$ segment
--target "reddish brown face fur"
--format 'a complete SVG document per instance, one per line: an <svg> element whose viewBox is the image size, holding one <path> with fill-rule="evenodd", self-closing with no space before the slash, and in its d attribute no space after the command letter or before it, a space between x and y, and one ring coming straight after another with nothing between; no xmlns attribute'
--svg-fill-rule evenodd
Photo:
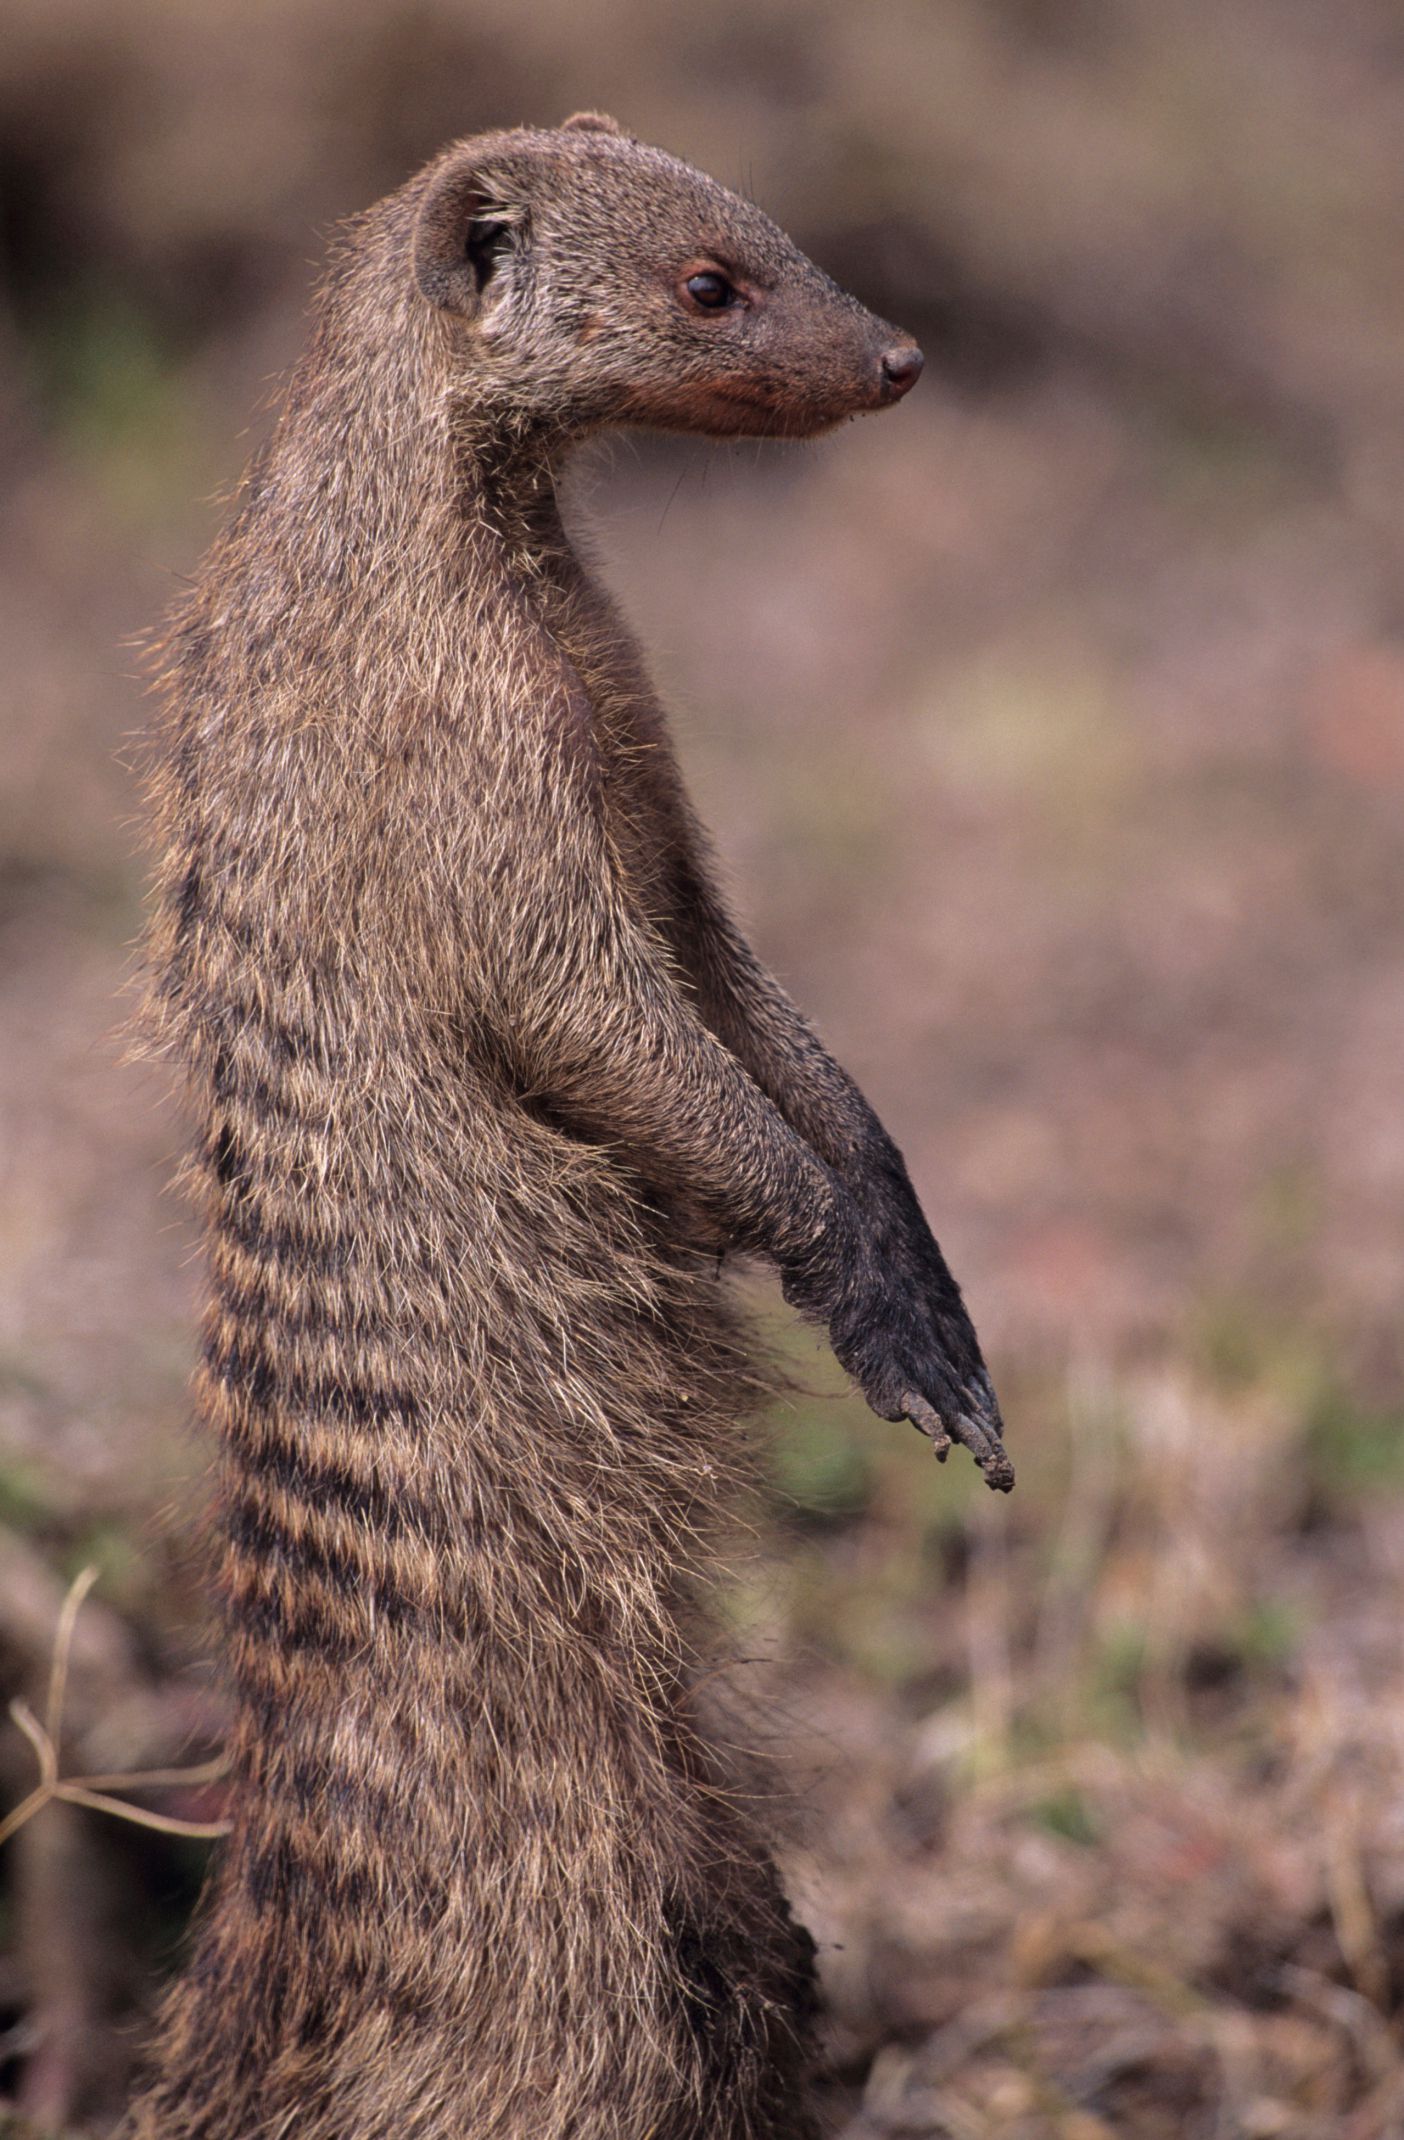
<svg viewBox="0 0 1404 2140"><path fill-rule="evenodd" d="M416 239L416 268L423 293L467 322L461 344L464 379L486 398L510 397L569 434L607 425L635 424L715 436L813 436L850 417L892 404L914 384L922 362L913 342L836 286L756 207L680 161L596 122L548 134L513 133L458 145L429 174Z"/></svg>

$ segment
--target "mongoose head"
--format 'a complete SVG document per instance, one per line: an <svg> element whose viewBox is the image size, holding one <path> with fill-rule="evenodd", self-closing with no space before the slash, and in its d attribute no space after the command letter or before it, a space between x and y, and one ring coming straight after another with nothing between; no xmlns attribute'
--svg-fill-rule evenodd
<svg viewBox="0 0 1404 2140"><path fill-rule="evenodd" d="M811 437L856 414L890 405L913 386L924 361L914 342L832 283L758 207L673 157L624 135L614 121L585 112L556 130L503 132L457 143L420 176L412 264L419 292L446 322L449 362L465 398L572 435L615 424L715 435Z"/></svg>

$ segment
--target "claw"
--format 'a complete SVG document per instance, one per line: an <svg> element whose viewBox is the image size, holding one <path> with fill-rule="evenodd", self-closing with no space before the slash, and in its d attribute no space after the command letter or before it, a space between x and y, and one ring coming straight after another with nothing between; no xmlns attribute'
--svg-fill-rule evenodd
<svg viewBox="0 0 1404 2140"><path fill-rule="evenodd" d="M955 1427L955 1436L969 1448L989 1487L994 1490L1008 1493L1015 1484L1014 1468L996 1433L978 1424L967 1415L959 1415Z"/></svg>
<svg viewBox="0 0 1404 2140"><path fill-rule="evenodd" d="M938 1461L944 1463L951 1447L951 1438L936 1412L919 1394L909 1391L903 1394L902 1405L904 1414L917 1429L931 1440Z"/></svg>
<svg viewBox="0 0 1404 2140"><path fill-rule="evenodd" d="M993 1490L1003 1493L1012 1492L1016 1483L1014 1467L1007 1454L1001 1451L996 1459L984 1469L986 1484Z"/></svg>
<svg viewBox="0 0 1404 2140"><path fill-rule="evenodd" d="M971 1375L960 1392L966 1416L997 1443L1002 1442L1003 1424L999 1403L987 1372L981 1369Z"/></svg>
<svg viewBox="0 0 1404 2140"><path fill-rule="evenodd" d="M999 1405L988 1372L982 1367L971 1376L966 1392L981 1416L977 1418L968 1413L958 1414L954 1430L955 1436L970 1448L990 1487L1004 1493L1013 1489L1014 1469L1002 1442L1003 1425Z"/></svg>
<svg viewBox="0 0 1404 2140"><path fill-rule="evenodd" d="M997 1434L1001 1431L1001 1416L999 1404L988 1371L981 1367L971 1378L969 1389L981 1407L992 1419Z"/></svg>
<svg viewBox="0 0 1404 2140"><path fill-rule="evenodd" d="M915 1427L932 1441L938 1461L944 1463L954 1440L967 1447L990 1488L1002 1492L1011 1492L1015 1482L1014 1467L993 1425L986 1427L966 1413L958 1414L952 1430L948 1430L932 1407L916 1392L906 1391L902 1399L903 1412Z"/></svg>

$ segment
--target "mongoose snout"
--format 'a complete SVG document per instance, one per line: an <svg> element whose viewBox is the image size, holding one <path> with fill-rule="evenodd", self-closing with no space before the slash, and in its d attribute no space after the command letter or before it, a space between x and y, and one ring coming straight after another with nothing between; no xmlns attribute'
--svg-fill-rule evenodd
<svg viewBox="0 0 1404 2140"><path fill-rule="evenodd" d="M895 348L885 353L881 361L881 368L887 400L901 399L916 383L924 367L924 354L915 344Z"/></svg>

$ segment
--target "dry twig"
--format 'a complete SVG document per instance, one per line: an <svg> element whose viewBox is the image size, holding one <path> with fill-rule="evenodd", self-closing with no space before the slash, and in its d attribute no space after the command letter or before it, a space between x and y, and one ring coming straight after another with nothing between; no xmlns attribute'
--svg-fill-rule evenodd
<svg viewBox="0 0 1404 2140"><path fill-rule="evenodd" d="M53 1799L99 1812L160 1832L198 1838L217 1838L229 1832L228 1821L206 1823L190 1821L136 1807L110 1794L114 1789L135 1790L180 1784L195 1785L217 1781L227 1770L226 1756L198 1766L65 1778L59 1773L59 1753L70 1653L79 1610L97 1578L97 1567L88 1566L74 1579L64 1599L56 1631L43 1722L21 1697L10 1702L9 1714L35 1752L40 1777L35 1787L0 1824L0 1845L7 1841Z"/></svg>

